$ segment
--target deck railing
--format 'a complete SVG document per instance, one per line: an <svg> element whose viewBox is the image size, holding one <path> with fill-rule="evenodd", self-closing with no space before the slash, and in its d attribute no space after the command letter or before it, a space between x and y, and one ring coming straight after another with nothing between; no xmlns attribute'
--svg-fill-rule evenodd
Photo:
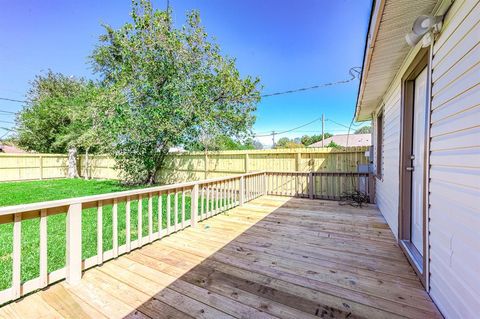
<svg viewBox="0 0 480 319"><path fill-rule="evenodd" d="M368 173L348 172L266 172L267 194L272 195L300 197L314 199L319 199L340 200L346 194L356 191L360 191L371 197L372 202L373 190L372 176Z"/></svg>
<svg viewBox="0 0 480 319"><path fill-rule="evenodd" d="M0 305L65 278L70 284L80 281L82 271L129 252L134 249L195 224L200 220L210 217L263 195L262 181L264 181L265 172L255 172L241 175L134 190L90 196L6 207L0 208L0 224L13 223L13 237L11 287L0 291ZM39 239L38 244L39 268L38 277L22 282L22 221L39 219ZM66 214L66 262L64 267L48 272L48 218L59 214ZM82 239L88 234L82 233L82 216L93 209L96 216L96 254L86 257L82 253ZM111 242L108 246L104 242L104 219L105 207L111 215ZM122 235L123 244L119 243L119 222L125 226ZM133 205L136 205L136 230L132 222ZM125 217L123 221L119 220L120 206ZM145 226L144 213L145 209L148 215ZM112 248L104 251L105 246ZM136 233L135 239L132 232Z"/></svg>
<svg viewBox="0 0 480 319"><path fill-rule="evenodd" d="M13 232L11 287L0 291L0 304L17 299L31 292L63 279L73 284L81 280L82 271L129 252L144 245L190 226L195 226L198 221L205 219L266 194L332 199L338 199L341 192L358 187L363 183L368 188L368 174L360 173L276 172L254 172L240 175L140 189L83 197L13 206L0 208L0 224L13 224ZM38 242L38 249L35 253L38 257L39 267L35 278L23 276L22 251L22 223L32 219L38 223ZM48 239L51 234L47 222L51 217L62 215L65 221L65 231L61 230L60 238L64 238L63 244L49 249L65 249L64 265L55 269L49 266ZM96 243L96 249L85 252L86 248L81 246L83 241ZM96 227L92 228L82 222L82 218L91 220ZM103 218L107 213L112 219ZM340 186L332 186L338 182Z"/></svg>

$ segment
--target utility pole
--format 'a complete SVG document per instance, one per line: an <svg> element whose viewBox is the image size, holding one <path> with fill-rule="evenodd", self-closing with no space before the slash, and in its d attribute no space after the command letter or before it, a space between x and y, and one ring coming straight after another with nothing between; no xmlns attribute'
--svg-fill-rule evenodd
<svg viewBox="0 0 480 319"><path fill-rule="evenodd" d="M322 112L322 149L324 146L324 115Z"/></svg>
<svg viewBox="0 0 480 319"><path fill-rule="evenodd" d="M275 146L275 133L276 135L275 131L272 131L272 143L273 141L272 148L276 147Z"/></svg>

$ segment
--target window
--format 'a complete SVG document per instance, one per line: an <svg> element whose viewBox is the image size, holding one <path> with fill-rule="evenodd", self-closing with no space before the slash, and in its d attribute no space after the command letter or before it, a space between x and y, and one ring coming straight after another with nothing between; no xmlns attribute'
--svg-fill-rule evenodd
<svg viewBox="0 0 480 319"><path fill-rule="evenodd" d="M376 155L376 174L377 178L381 179L382 177L383 145L383 111L382 111L377 115L376 124L377 129L376 132L376 146L377 150Z"/></svg>

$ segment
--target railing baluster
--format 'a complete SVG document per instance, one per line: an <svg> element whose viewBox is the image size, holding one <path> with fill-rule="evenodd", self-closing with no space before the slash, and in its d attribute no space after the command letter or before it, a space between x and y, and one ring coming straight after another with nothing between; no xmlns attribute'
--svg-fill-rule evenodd
<svg viewBox="0 0 480 319"><path fill-rule="evenodd" d="M102 201L98 201L97 204L97 264L100 264L99 265L103 263L103 205Z"/></svg>
<svg viewBox="0 0 480 319"><path fill-rule="evenodd" d="M210 217L210 196L210 184L207 184L206 187L206 218Z"/></svg>
<svg viewBox="0 0 480 319"><path fill-rule="evenodd" d="M183 188L182 191L181 214L181 227L182 229L185 228L185 188Z"/></svg>
<svg viewBox="0 0 480 319"><path fill-rule="evenodd" d="M219 208L218 213L219 213L223 210L224 206L224 184L222 180L220 183L219 181Z"/></svg>
<svg viewBox="0 0 480 319"><path fill-rule="evenodd" d="M82 203L76 203L69 206L67 214L67 229L66 260L66 279L69 284L75 284L79 282L81 278L82 264Z"/></svg>
<svg viewBox="0 0 480 319"><path fill-rule="evenodd" d="M142 219L143 221L143 198L141 194L140 194L138 198L138 203L137 222L137 235L138 233L137 240L137 247L141 247L142 246L143 238Z"/></svg>
<svg viewBox="0 0 480 319"><path fill-rule="evenodd" d="M215 202L216 204L214 214L215 215L219 212L220 208L220 199L219 188L219 184L218 181L215 185Z"/></svg>
<svg viewBox="0 0 480 319"><path fill-rule="evenodd" d="M205 188L203 184L201 187L200 210L200 212L199 219L197 220L202 220L204 216L205 210L204 203L205 205Z"/></svg>
<svg viewBox="0 0 480 319"><path fill-rule="evenodd" d="M178 229L178 189L175 189L174 200L174 231L176 232Z"/></svg>
<svg viewBox="0 0 480 319"><path fill-rule="evenodd" d="M152 242L153 240L153 195L154 194L150 193L148 195L148 226L149 242Z"/></svg>
<svg viewBox="0 0 480 319"><path fill-rule="evenodd" d="M244 176L242 176L240 177L239 186L239 204L240 206L244 205L245 197L245 180Z"/></svg>
<svg viewBox="0 0 480 319"><path fill-rule="evenodd" d="M113 245L113 257L116 258L118 257L118 206L117 199L115 198L113 199L112 214L112 224L113 230L112 235Z"/></svg>
<svg viewBox="0 0 480 319"><path fill-rule="evenodd" d="M131 251L131 199L129 195L126 200L126 213L125 217L126 231L126 251L129 252Z"/></svg>
<svg viewBox="0 0 480 319"><path fill-rule="evenodd" d="M199 218L198 217L198 210L199 188L199 184L195 184L191 192L191 227L195 227Z"/></svg>
<svg viewBox="0 0 480 319"><path fill-rule="evenodd" d="M229 183L230 187L230 208L233 208L235 206L234 203L234 179L231 179Z"/></svg>
<svg viewBox="0 0 480 319"><path fill-rule="evenodd" d="M167 234L170 234L171 232L171 193L169 190L167 193L167 209L166 207L167 213Z"/></svg>
<svg viewBox="0 0 480 319"><path fill-rule="evenodd" d="M158 238L160 238L162 237L163 227L163 206L162 208L163 202L163 197L162 192L159 192L158 195Z"/></svg>
<svg viewBox="0 0 480 319"><path fill-rule="evenodd" d="M18 299L21 295L21 225L22 217L21 213L14 214L13 237L12 271L12 299Z"/></svg>
<svg viewBox="0 0 480 319"><path fill-rule="evenodd" d="M40 213L40 268L39 266L40 283L41 287L45 287L48 283L48 261L47 238L47 209L42 209Z"/></svg>

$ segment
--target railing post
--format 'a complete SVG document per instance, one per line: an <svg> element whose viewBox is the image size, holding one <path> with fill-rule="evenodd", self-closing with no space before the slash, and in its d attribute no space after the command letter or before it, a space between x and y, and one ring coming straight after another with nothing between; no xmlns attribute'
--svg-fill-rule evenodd
<svg viewBox="0 0 480 319"><path fill-rule="evenodd" d="M314 183L313 182L313 173L311 172L309 172L308 179L308 187L309 195L309 199L313 199L314 194L313 187Z"/></svg>
<svg viewBox="0 0 480 319"><path fill-rule="evenodd" d="M81 280L82 264L82 203L70 204L67 214L67 227L66 250L67 248L66 255L66 281L70 284L76 284Z"/></svg>
<svg viewBox="0 0 480 319"><path fill-rule="evenodd" d="M267 174L265 171L263 174L263 195L267 195L268 194L267 183Z"/></svg>
<svg viewBox="0 0 480 319"><path fill-rule="evenodd" d="M191 226L194 227L196 226L198 219L198 210L199 188L199 184L195 184L192 190L191 201Z"/></svg>
<svg viewBox="0 0 480 319"><path fill-rule="evenodd" d="M375 203L375 180L372 173L368 173L367 178L367 186L369 198L369 202L371 203Z"/></svg>
<svg viewBox="0 0 480 319"><path fill-rule="evenodd" d="M239 195L239 201L240 201L239 205L242 206L244 204L245 196L245 181L244 176L241 176L240 178Z"/></svg>

